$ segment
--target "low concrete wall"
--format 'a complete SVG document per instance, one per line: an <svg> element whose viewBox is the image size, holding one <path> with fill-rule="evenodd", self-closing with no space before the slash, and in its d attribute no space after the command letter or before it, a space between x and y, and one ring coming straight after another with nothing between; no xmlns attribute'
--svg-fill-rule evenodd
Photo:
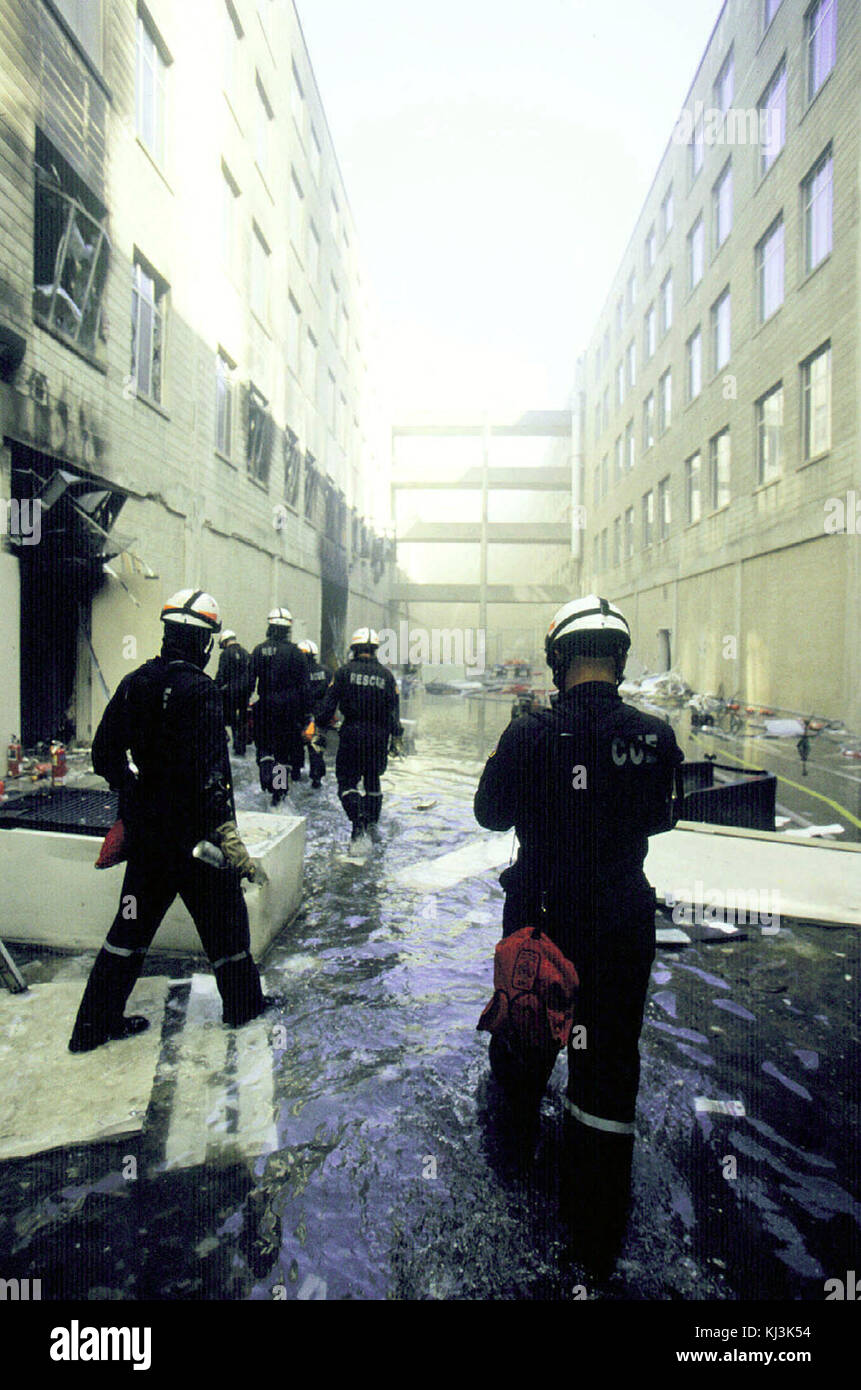
<svg viewBox="0 0 861 1390"><path fill-rule="evenodd" d="M94 868L102 838L25 829L0 830L0 934L5 940L74 951L99 949L118 907L125 866L97 872ZM250 922L252 954L259 961L276 935L297 911L301 900L306 821L301 817L240 811L237 825L250 854L261 861L270 881L264 885L242 883ZM186 908L178 897L164 918L151 949L157 952L204 954L202 945Z"/></svg>

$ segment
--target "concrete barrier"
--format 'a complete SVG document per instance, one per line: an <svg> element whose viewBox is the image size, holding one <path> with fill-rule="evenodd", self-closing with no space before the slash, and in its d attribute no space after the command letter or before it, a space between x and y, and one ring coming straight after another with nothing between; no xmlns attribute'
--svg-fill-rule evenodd
<svg viewBox="0 0 861 1390"><path fill-rule="evenodd" d="M0 831L0 934L7 941L74 951L98 950L117 910L125 865L98 871L93 868L103 837L16 828ZM238 812L238 829L252 857L261 861L269 880L265 885L243 883L251 934L251 950L259 961L276 935L297 911L301 901L306 822L303 817L255 812ZM165 917L150 949L155 952L204 954L201 943L185 906L177 897Z"/></svg>

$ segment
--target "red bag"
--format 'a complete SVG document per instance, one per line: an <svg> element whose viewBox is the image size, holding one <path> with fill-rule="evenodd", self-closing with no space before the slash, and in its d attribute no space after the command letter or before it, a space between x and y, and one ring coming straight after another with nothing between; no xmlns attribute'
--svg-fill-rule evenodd
<svg viewBox="0 0 861 1390"><path fill-rule="evenodd" d="M574 1007L579 980L575 967L549 937L537 928L525 927L502 939L495 948L494 965L494 994L479 1019L477 1030L504 1035L509 1046L514 1045L521 1057L555 1055L568 1042L573 1022Z"/></svg>
<svg viewBox="0 0 861 1390"><path fill-rule="evenodd" d="M127 857L125 841L125 827L122 820L118 819L114 823L104 839L95 867L99 869L108 868L125 861Z"/></svg>

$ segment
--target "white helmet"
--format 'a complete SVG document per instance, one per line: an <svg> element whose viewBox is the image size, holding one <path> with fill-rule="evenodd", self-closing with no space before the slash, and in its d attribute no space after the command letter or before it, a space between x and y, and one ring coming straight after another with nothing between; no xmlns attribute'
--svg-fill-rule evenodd
<svg viewBox="0 0 861 1390"><path fill-rule="evenodd" d="M236 640L236 633L228 629L224 629L219 639L219 646L223 647L231 640Z"/></svg>
<svg viewBox="0 0 861 1390"><path fill-rule="evenodd" d="M176 593L165 602L160 615L162 621L205 629L212 633L219 632L221 627L218 605L213 596L201 590L185 589Z"/></svg>
<svg viewBox="0 0 861 1390"><path fill-rule="evenodd" d="M317 644L310 639L305 639L298 644L300 650L317 659L319 653L318 650Z"/></svg>
<svg viewBox="0 0 861 1390"><path fill-rule="evenodd" d="M279 607L270 611L267 622L269 626L291 627L293 621L291 613L285 608Z"/></svg>
<svg viewBox="0 0 861 1390"><path fill-rule="evenodd" d="M379 645L379 637L376 631L368 627L363 627L354 631L350 641L350 648L371 648L376 649Z"/></svg>
<svg viewBox="0 0 861 1390"><path fill-rule="evenodd" d="M571 601L558 610L551 621L545 640L545 650L547 662L556 677L563 672L572 659L580 655L594 658L613 657L616 661L618 675L620 679L630 645L630 629L626 619L619 609L604 598L592 594L580 599Z"/></svg>

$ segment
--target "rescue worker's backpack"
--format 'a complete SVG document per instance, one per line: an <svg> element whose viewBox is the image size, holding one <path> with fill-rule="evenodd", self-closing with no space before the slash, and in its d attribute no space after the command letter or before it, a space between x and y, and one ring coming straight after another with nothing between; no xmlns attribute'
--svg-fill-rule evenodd
<svg viewBox="0 0 861 1390"><path fill-rule="evenodd" d="M538 928L524 927L504 938L496 945L494 960L494 995L481 1014L476 1030L492 1033L491 1062L506 1056L505 1070L511 1080L543 1089L558 1053L570 1037L579 978L573 964L552 940Z"/></svg>

